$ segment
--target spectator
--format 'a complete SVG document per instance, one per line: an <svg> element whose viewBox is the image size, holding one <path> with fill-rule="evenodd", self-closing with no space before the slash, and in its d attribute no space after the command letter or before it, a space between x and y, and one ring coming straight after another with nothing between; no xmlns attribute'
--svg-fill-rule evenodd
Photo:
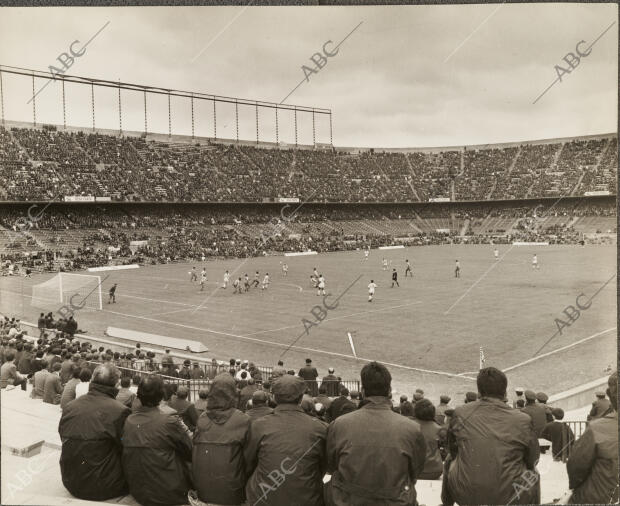
<svg viewBox="0 0 620 506"><path fill-rule="evenodd" d="M407 400L406 400L400 404L400 409L399 411L401 415L415 421L415 405L411 402Z"/></svg>
<svg viewBox="0 0 620 506"><path fill-rule="evenodd" d="M31 361L31 374L33 375L35 374L43 368L42 366L42 362L44 353L41 349L38 349L35 354L34 358Z"/></svg>
<svg viewBox="0 0 620 506"><path fill-rule="evenodd" d="M476 381L481 399L456 408L447 433L449 454L446 460L443 479L442 500L443 505L464 504L540 504L540 481L535 468L540 452L536 433L533 429L531 419L524 413L513 409L504 402L506 393L507 381L505 374L496 368L490 367L480 370Z"/></svg>
<svg viewBox="0 0 620 506"><path fill-rule="evenodd" d="M175 415L162 413L158 408L163 396L163 381L160 376L152 375L142 379L137 394L141 405L136 411L128 416L124 424L122 439L122 465L125 479L129 486L129 491L136 501L146 506L169 506L186 504L188 492L192 486L190 468L192 453L192 443L184 427Z"/></svg>
<svg viewBox="0 0 620 506"><path fill-rule="evenodd" d="M445 410L449 408L449 403L451 399L448 395L440 395L440 404L436 408L436 421L439 425L443 425L445 421Z"/></svg>
<svg viewBox="0 0 620 506"><path fill-rule="evenodd" d="M392 411L389 396L391 389L391 375L384 365L372 361L361 370L362 394L367 403L356 411L340 417L329 426L327 440L328 471L333 475L326 487L325 495L329 505L362 504L417 504L415 484L424 467L426 448L424 437L416 423ZM377 465L380 461L388 465Z"/></svg>
<svg viewBox="0 0 620 506"><path fill-rule="evenodd" d="M352 412L356 410L355 404L348 398L349 392L346 387L341 387L340 396L333 400L330 405L326 412L326 417L328 422L334 421L340 416L344 414Z"/></svg>
<svg viewBox="0 0 620 506"><path fill-rule="evenodd" d="M314 398L314 402L317 403L321 403L325 408L326 410L331 405L332 401L332 400L327 394L327 386L323 384L319 387L319 394L318 396Z"/></svg>
<svg viewBox="0 0 620 506"><path fill-rule="evenodd" d="M340 389L340 378L334 375L335 369L331 367L327 369L329 374L322 378L321 386L325 385L327 389L327 396L334 397L338 396Z"/></svg>
<svg viewBox="0 0 620 506"><path fill-rule="evenodd" d="M251 399L253 394L259 388L255 384L255 380L250 377L247 381L247 385L242 388L239 395L239 404L238 408L243 411L246 411L247 402Z"/></svg>
<svg viewBox="0 0 620 506"><path fill-rule="evenodd" d="M193 432L196 426L198 418L198 414L193 404L187 400L189 392L188 387L182 385L177 388L176 394L172 396L168 404L169 407L175 410L186 426Z"/></svg>
<svg viewBox="0 0 620 506"><path fill-rule="evenodd" d="M69 403L63 412L59 425L59 432L62 442L60 465L63 484L74 497L87 500L104 501L128 493L128 487L124 476L121 461L122 446L121 439L124 424L131 410L114 399L117 393L116 385L120 376L119 371L111 364L97 366L93 374L88 394L84 395Z"/></svg>
<svg viewBox="0 0 620 506"><path fill-rule="evenodd" d="M28 377L33 374L32 367L32 361L34 357L32 351L32 344L27 342L24 346L24 350L19 361L17 365L18 372L23 375Z"/></svg>
<svg viewBox="0 0 620 506"><path fill-rule="evenodd" d="M470 391L466 393L466 395L464 401L465 404L472 402L474 402L478 400L478 394Z"/></svg>
<svg viewBox="0 0 620 506"><path fill-rule="evenodd" d="M90 382L92 377L92 373L90 367L85 367L80 370L79 380L80 378L80 383L76 385L75 389L76 395L76 399L88 393L90 388Z"/></svg>
<svg viewBox="0 0 620 506"><path fill-rule="evenodd" d="M537 402L544 408L545 412L546 419L546 423L548 423L553 421L553 415L552 417L551 407L546 404L548 400L548 396L546 393L542 392L538 392L536 395Z"/></svg>
<svg viewBox="0 0 620 506"><path fill-rule="evenodd" d="M209 392L206 410L199 419L193 438L193 446L192 471L199 500L211 504L243 504L246 499L244 487L247 480L249 469L246 463L243 452L249 439L250 417L237 409L237 393L234 379L228 373L222 373L214 379ZM254 500L248 504L255 504Z"/></svg>
<svg viewBox="0 0 620 506"><path fill-rule="evenodd" d="M79 377L80 373L80 369L77 364L73 364L71 370L71 378L65 385L61 396L60 403L61 409L65 409L67 404L76 398L76 386L81 383Z"/></svg>
<svg viewBox="0 0 620 506"><path fill-rule="evenodd" d="M190 379L203 379L205 376L205 371L200 367L198 362L194 362L192 368L190 372Z"/></svg>
<svg viewBox="0 0 620 506"><path fill-rule="evenodd" d="M554 460L559 461L566 462L572 446L575 440L573 432L567 424L561 421L564 416L564 411L559 408L552 408L552 415L556 421L553 421L546 424L541 434L541 438L545 439L552 442L552 454Z"/></svg>
<svg viewBox="0 0 620 506"><path fill-rule="evenodd" d="M299 406L306 388L304 381L299 377L283 375L274 382L272 389L277 405L273 413L253 421L249 441L244 453L250 477L246 486L247 502L253 505L260 501L273 506L288 506L293 501L298 504L323 505L323 484L322 479L325 473L325 450L326 424L316 418L307 416ZM276 487L265 487L264 483L272 483L269 479L275 469L281 472L286 472L286 478Z"/></svg>
<svg viewBox="0 0 620 506"><path fill-rule="evenodd" d="M273 367L272 374L272 378L276 378L281 376L287 373L287 371L284 367L284 364L282 360L279 360L276 366Z"/></svg>
<svg viewBox="0 0 620 506"><path fill-rule="evenodd" d="M31 397L35 399L43 399L44 395L44 389L45 383L47 376L51 374L47 368L48 365L45 359L40 360L41 369L34 374L33 379L33 389L31 393Z"/></svg>
<svg viewBox="0 0 620 506"><path fill-rule="evenodd" d="M44 313L40 313L40 317L39 317L37 322L37 326L40 332L39 338L43 337L43 333L44 334L47 327L46 326L46 321Z"/></svg>
<svg viewBox="0 0 620 506"><path fill-rule="evenodd" d="M7 385L20 386L23 391L26 391L27 387L27 378L23 376L17 371L17 367L15 363L15 353L12 349L5 353L5 361L0 368L0 389L6 389Z"/></svg>
<svg viewBox="0 0 620 506"><path fill-rule="evenodd" d="M547 422L545 409L543 405L536 403L536 393L531 390L526 390L525 392L526 406L520 410L529 415L532 420L535 433L537 437L540 437L543 429Z"/></svg>
<svg viewBox="0 0 620 506"><path fill-rule="evenodd" d="M134 375L132 378L132 383L130 387L129 386L129 390L137 396L137 390L138 390L141 378L139 375Z"/></svg>
<svg viewBox="0 0 620 506"><path fill-rule="evenodd" d="M120 388L116 397L116 400L120 402L127 407L131 408L133 402L136 397L136 394L130 390L131 380L129 377L122 377L120 381Z"/></svg>
<svg viewBox="0 0 620 506"><path fill-rule="evenodd" d="M183 367L178 371L178 377L184 379L191 379L191 369L190 371L191 362L189 359L185 359L183 363Z"/></svg>
<svg viewBox="0 0 620 506"><path fill-rule="evenodd" d="M609 378L607 392L612 408L610 412L590 422L586 430L574 445L567 463L567 469L569 480L569 488L573 491L570 500L571 504L594 504L598 503L613 504L618 503L618 423L617 419L618 385L618 374L616 370Z"/></svg>
<svg viewBox="0 0 620 506"><path fill-rule="evenodd" d="M194 403L194 407L196 411L199 418L202 413L207 409L208 390L204 388L199 390L198 397L199 397Z"/></svg>
<svg viewBox="0 0 620 506"><path fill-rule="evenodd" d="M252 395L251 403L252 407L246 412L249 417L253 420L260 418L268 414L273 413L273 409L267 405L268 401L268 396L266 392L262 390L256 390Z"/></svg>
<svg viewBox="0 0 620 506"><path fill-rule="evenodd" d="M513 402L513 408L516 408L519 400L523 400L524 404L525 403L525 399L523 395L525 390L521 387L517 387L516 386L515 391L516 396L514 401Z"/></svg>
<svg viewBox="0 0 620 506"><path fill-rule="evenodd" d="M316 369L312 365L312 360L307 357L305 367L300 369L298 375L300 377L305 381L308 388L310 396L315 397L318 393L318 385L316 379L318 377L318 373Z"/></svg>
<svg viewBox="0 0 620 506"><path fill-rule="evenodd" d="M435 408L429 399L422 399L416 402L414 409L415 415L415 419L418 424L426 442L426 456L423 470L419 477L420 479L431 480L437 479L442 475L443 464L439 449L440 445L439 438L440 425L435 421L436 415Z"/></svg>
<svg viewBox="0 0 620 506"><path fill-rule="evenodd" d="M597 398L592 404L592 407L587 418L588 421L605 416L609 412L613 409L611 404L609 400L605 396L605 392L597 391L595 394Z"/></svg>

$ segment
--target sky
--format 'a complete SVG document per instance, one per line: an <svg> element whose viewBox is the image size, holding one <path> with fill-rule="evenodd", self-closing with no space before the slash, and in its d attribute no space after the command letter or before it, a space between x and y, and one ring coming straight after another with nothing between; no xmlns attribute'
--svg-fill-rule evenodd
<svg viewBox="0 0 620 506"><path fill-rule="evenodd" d="M3 8L0 12L0 64L45 71L51 66L62 69L57 58L93 38L84 51L65 72L74 75L280 103L332 109L333 145L351 147L427 147L498 143L609 133L617 131L618 59L618 6L614 4L484 4L474 5L339 7L233 7ZM2 73L4 115L7 120L32 121L32 79ZM66 84L66 120L69 125L92 127L90 86ZM60 81L51 82L35 98L37 122L62 124L62 89ZM119 129L117 90L95 89L95 127ZM122 92L122 129L144 130L144 98L139 92ZM168 132L168 97L148 95L148 131ZM191 134L191 100L171 98L171 125L174 133ZM213 136L213 102L194 101L195 135ZM217 104L217 137L236 137L234 105ZM239 109L239 137L256 140L256 110L242 105ZM259 109L259 140L275 141L275 114L272 109ZM294 143L294 115L281 111L278 118L279 141ZM312 143L312 115L298 113L298 143ZM314 140L329 143L328 116L316 114ZM310 58L324 49L332 54L320 69ZM600 36L587 55L578 59L565 55L583 53ZM35 92L47 81L35 79Z"/></svg>

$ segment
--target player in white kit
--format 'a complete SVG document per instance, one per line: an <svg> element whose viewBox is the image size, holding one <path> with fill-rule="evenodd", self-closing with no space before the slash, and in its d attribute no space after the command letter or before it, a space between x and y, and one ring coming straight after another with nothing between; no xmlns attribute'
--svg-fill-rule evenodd
<svg viewBox="0 0 620 506"><path fill-rule="evenodd" d="M377 286L374 282L372 279L368 286L368 291L369 295L368 302L372 302L374 294L375 294L375 290Z"/></svg>
<svg viewBox="0 0 620 506"><path fill-rule="evenodd" d="M224 274L222 288L227 288L228 285L230 281L230 275L228 270L226 270Z"/></svg>
<svg viewBox="0 0 620 506"><path fill-rule="evenodd" d="M204 267L203 270L201 272L201 276L200 280L201 290L199 291L204 291L204 287L205 283L207 280L207 275L206 270Z"/></svg>
<svg viewBox="0 0 620 506"><path fill-rule="evenodd" d="M406 261L405 277L409 276L410 274L412 278L413 276L413 274L411 266L408 259Z"/></svg>
<svg viewBox="0 0 620 506"><path fill-rule="evenodd" d="M270 282L268 273L266 273L263 279L261 289L264 290L268 289L269 284Z"/></svg>
<svg viewBox="0 0 620 506"><path fill-rule="evenodd" d="M320 274L318 280L318 285L317 296L323 294L321 295L325 295L325 280L322 274Z"/></svg>
<svg viewBox="0 0 620 506"><path fill-rule="evenodd" d="M368 247L364 252L365 257L364 260L367 261L369 256L370 250Z"/></svg>
<svg viewBox="0 0 620 506"><path fill-rule="evenodd" d="M192 266L192 270L188 273L190 276L190 282L196 282L198 281L198 277L196 272L196 268Z"/></svg>
<svg viewBox="0 0 620 506"><path fill-rule="evenodd" d="M285 276L286 278L288 271L288 265L285 263L284 262L282 266L283 276Z"/></svg>
<svg viewBox="0 0 620 506"><path fill-rule="evenodd" d="M382 261L382 268L384 271L388 270L388 263L387 259L383 258Z"/></svg>
<svg viewBox="0 0 620 506"><path fill-rule="evenodd" d="M532 268L535 269L539 269L539 266L537 256L538 255L534 254L532 260Z"/></svg>
<svg viewBox="0 0 620 506"><path fill-rule="evenodd" d="M499 260L499 252L497 248L495 248L494 251L494 257L496 261Z"/></svg>

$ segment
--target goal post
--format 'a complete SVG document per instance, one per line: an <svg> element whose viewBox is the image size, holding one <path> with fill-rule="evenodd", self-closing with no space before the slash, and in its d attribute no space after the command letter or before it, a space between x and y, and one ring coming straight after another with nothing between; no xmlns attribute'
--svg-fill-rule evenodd
<svg viewBox="0 0 620 506"><path fill-rule="evenodd" d="M101 276L69 273L58 273L57 275L46 281L33 286L32 299L32 305L36 307L58 309L61 305L66 305L75 310L89 309L92 310L102 310L102 297L101 280Z"/></svg>

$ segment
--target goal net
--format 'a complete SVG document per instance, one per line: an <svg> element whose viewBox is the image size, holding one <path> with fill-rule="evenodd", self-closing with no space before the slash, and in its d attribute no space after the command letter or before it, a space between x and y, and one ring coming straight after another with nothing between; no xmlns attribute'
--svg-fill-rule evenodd
<svg viewBox="0 0 620 506"><path fill-rule="evenodd" d="M100 276L68 273L60 273L49 280L33 286L32 301L32 306L43 308L58 309L61 305L66 305L74 310L88 309L95 310L102 310L102 300L101 281Z"/></svg>

